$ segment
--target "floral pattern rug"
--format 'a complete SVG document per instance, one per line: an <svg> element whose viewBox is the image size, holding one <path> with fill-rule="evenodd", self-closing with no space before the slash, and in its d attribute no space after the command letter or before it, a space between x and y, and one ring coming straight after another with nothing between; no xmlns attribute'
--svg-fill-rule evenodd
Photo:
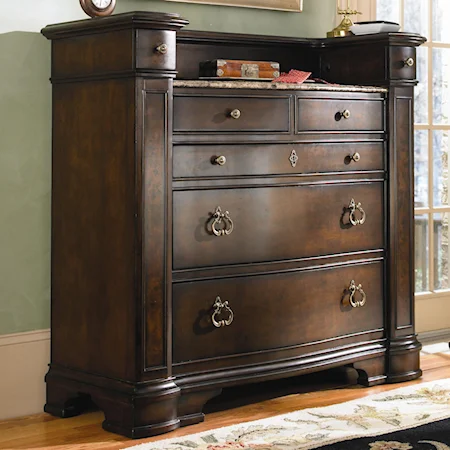
<svg viewBox="0 0 450 450"><path fill-rule="evenodd" d="M445 441L426 440L417 442L426 445L417 447L415 443L381 439L383 435L413 428L450 418L450 379L442 380L405 387L347 402L326 407L307 409L265 419L217 429L181 437L156 441L131 447L134 450L292 450L304 450L322 448L347 448L345 441L361 438L374 438L356 447L351 447L372 450L414 450L425 449L450 450L450 434ZM342 443L337 447L328 445Z"/></svg>

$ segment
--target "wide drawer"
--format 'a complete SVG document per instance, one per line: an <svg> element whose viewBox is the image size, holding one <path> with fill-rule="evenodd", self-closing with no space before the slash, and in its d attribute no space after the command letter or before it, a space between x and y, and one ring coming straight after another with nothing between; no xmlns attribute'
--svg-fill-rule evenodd
<svg viewBox="0 0 450 450"><path fill-rule="evenodd" d="M173 197L173 268L179 269L243 263L282 260L362 250L383 248L383 227L384 215L382 182L276 187L175 191ZM352 198L367 215L363 224L353 226L350 222L350 206ZM221 214L230 213L220 221L214 215L220 206ZM356 209L352 219L362 219L362 213Z"/></svg>
<svg viewBox="0 0 450 450"><path fill-rule="evenodd" d="M181 96L174 96L174 132L252 132L256 131L267 132L290 132L290 96L269 97L259 96L250 97L240 96Z"/></svg>
<svg viewBox="0 0 450 450"><path fill-rule="evenodd" d="M173 155L173 178L269 175L361 171L384 170L384 146L383 142L373 143L344 144L340 143L320 144L234 145L182 145L174 146Z"/></svg>
<svg viewBox="0 0 450 450"><path fill-rule="evenodd" d="M174 363L292 346L382 329L383 325L383 263L370 263L310 271L175 284L173 288L173 335ZM355 291L353 298L355 307L349 305L351 280L361 289ZM227 306L219 307L219 302L228 302ZM364 299L363 294L366 300L363 306L356 305ZM332 341L329 346L337 346Z"/></svg>
<svg viewBox="0 0 450 450"><path fill-rule="evenodd" d="M311 99L297 98L297 131L301 132L316 131L336 132L349 131L361 131L382 132L384 129L384 101L381 99L368 100L356 99L349 100L336 98L325 99L317 98Z"/></svg>

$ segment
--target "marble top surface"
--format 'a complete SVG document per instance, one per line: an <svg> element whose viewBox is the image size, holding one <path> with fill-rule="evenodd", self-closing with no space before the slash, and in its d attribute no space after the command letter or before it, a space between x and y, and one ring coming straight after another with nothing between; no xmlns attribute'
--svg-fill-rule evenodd
<svg viewBox="0 0 450 450"><path fill-rule="evenodd" d="M264 89L291 90L314 91L333 91L356 92L369 92L384 93L388 91L386 88L371 86L342 85L336 84L310 83L297 84L293 83L273 83L269 81L256 81L234 80L180 80L174 79L174 87L187 88L217 88Z"/></svg>

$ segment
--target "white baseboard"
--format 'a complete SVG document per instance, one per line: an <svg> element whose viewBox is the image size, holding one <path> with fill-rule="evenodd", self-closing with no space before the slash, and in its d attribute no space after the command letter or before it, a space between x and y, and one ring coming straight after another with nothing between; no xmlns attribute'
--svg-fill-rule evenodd
<svg viewBox="0 0 450 450"><path fill-rule="evenodd" d="M438 343L445 342L450 342L450 329L441 329L437 330L418 333L418 341L425 345Z"/></svg>
<svg viewBox="0 0 450 450"><path fill-rule="evenodd" d="M41 330L30 332L13 334L0 336L0 371L2 382L0 386L0 420L34 414L42 412L45 401L45 383L44 379L50 359L50 330Z"/></svg>

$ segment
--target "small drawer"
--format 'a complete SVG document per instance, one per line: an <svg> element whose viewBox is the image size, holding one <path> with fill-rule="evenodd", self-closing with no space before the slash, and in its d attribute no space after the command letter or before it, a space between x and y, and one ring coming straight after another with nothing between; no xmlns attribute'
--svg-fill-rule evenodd
<svg viewBox="0 0 450 450"><path fill-rule="evenodd" d="M173 196L173 269L183 269L244 263L277 261L371 249L381 249L384 245L383 231L384 215L382 182L362 182L338 185L331 184L277 187L244 188L231 190L223 189L176 191ZM361 224L355 223L365 215L365 221ZM362 211L355 206L360 203ZM356 205L351 206L353 198Z"/></svg>
<svg viewBox="0 0 450 450"><path fill-rule="evenodd" d="M390 47L390 62L389 66L390 70L390 78L395 79L416 79L416 52L414 47Z"/></svg>
<svg viewBox="0 0 450 450"><path fill-rule="evenodd" d="M173 336L174 362L178 363L293 346L330 339L330 346L337 346L333 340L337 337L383 329L383 262L374 262L369 264L357 264L327 269L234 278L223 280L204 281L175 284L173 288ZM355 292L351 299L354 306L350 305L350 292Z"/></svg>
<svg viewBox="0 0 450 450"><path fill-rule="evenodd" d="M340 143L320 144L234 145L184 145L174 146L173 155L173 178L250 176L339 172L384 170L384 143L372 143L344 144Z"/></svg>
<svg viewBox="0 0 450 450"><path fill-rule="evenodd" d="M290 132L290 96L265 97L261 96L255 97L206 96L183 96L179 95L174 97L174 132L253 132L257 131L275 133Z"/></svg>
<svg viewBox="0 0 450 450"><path fill-rule="evenodd" d="M138 69L171 70L175 71L176 67L176 31L158 30L137 30L136 67Z"/></svg>
<svg viewBox="0 0 450 450"><path fill-rule="evenodd" d="M298 98L297 109L297 131L302 132L314 132L318 131L335 132L365 131L372 132L383 132L384 128L384 102L382 99L374 100L351 100L334 98L328 99L312 99Z"/></svg>

